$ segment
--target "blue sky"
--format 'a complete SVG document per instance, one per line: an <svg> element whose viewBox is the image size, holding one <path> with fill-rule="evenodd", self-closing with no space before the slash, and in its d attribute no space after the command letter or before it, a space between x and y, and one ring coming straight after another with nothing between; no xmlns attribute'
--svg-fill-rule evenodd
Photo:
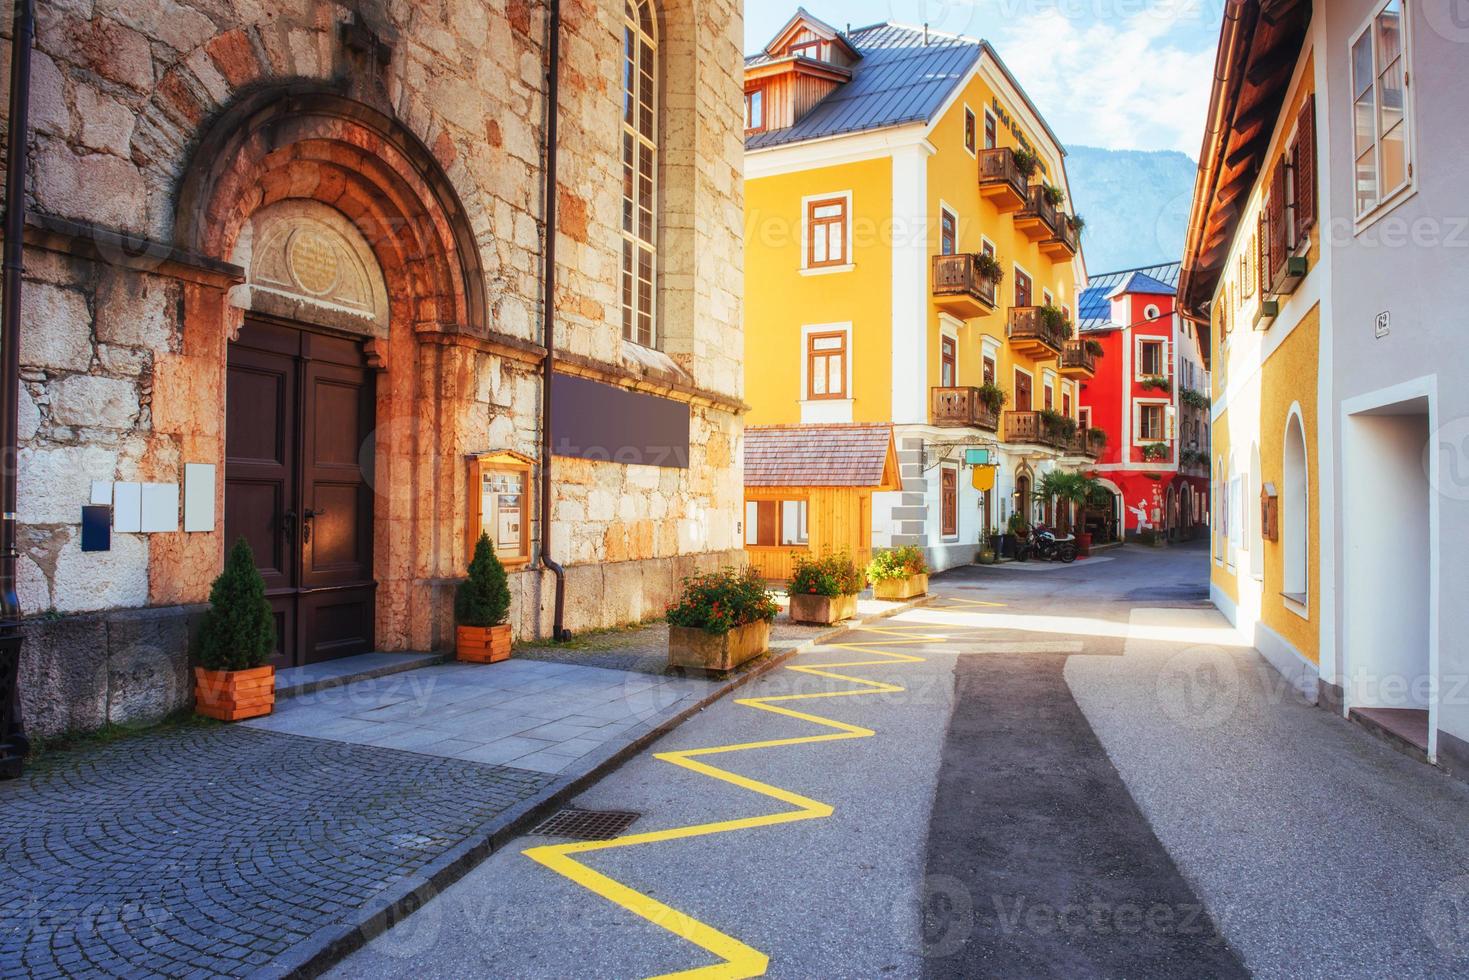
<svg viewBox="0 0 1469 980"><path fill-rule="evenodd" d="M1063 142L1123 149L1177 149L1196 159L1200 146L1223 0L842 0L805 0L807 10L841 29L890 20L989 39ZM794 13L797 0L746 0L746 51L759 50Z"/></svg>

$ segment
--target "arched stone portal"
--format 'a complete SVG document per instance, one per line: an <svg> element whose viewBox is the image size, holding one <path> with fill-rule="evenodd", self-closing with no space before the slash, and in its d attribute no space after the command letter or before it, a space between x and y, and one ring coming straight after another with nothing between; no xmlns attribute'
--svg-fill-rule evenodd
<svg viewBox="0 0 1469 980"><path fill-rule="evenodd" d="M196 392L214 397L223 425L196 457L220 460L222 530L211 536L216 562L232 525L252 519L260 544L277 548L269 578L277 595L325 591L372 595L367 603L343 601L319 613L322 621L370 618L372 628L333 647L329 636L293 661L356 652L364 645L384 649L433 649L448 627L446 585L462 562L462 536L441 530L463 519L464 497L459 462L464 453L488 448L472 441L477 370L471 341L485 333L485 304L477 251L453 189L427 149L400 125L370 107L329 93L291 88L253 94L217 118L198 148L176 198L175 241L201 255L237 262L248 276L225 297L186 293L185 342ZM283 491L257 502L252 516L239 487L256 485L258 468L236 466L227 444L268 421L258 412L230 412L229 391L267 376L297 392L275 420L296 457L283 459L270 479L307 487L294 498ZM225 485L237 477L233 501Z"/></svg>

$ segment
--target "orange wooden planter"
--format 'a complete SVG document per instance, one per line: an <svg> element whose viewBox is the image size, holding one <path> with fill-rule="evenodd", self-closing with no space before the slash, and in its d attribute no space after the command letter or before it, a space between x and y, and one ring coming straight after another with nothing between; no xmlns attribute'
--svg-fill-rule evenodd
<svg viewBox="0 0 1469 980"><path fill-rule="evenodd" d="M217 671L195 667L196 689L196 713L223 721L236 721L268 715L272 712L275 698L274 666L266 666L247 670L231 671Z"/></svg>
<svg viewBox="0 0 1469 980"><path fill-rule="evenodd" d="M456 634L456 654L459 661L477 663L493 663L508 659L511 653L512 633L510 625L503 624L490 627L478 627L458 626Z"/></svg>

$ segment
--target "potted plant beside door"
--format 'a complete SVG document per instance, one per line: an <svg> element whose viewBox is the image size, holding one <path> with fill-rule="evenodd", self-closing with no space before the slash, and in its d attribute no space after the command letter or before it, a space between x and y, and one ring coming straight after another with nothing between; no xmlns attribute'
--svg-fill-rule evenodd
<svg viewBox="0 0 1469 980"><path fill-rule="evenodd" d="M455 595L456 641L456 654L459 661L477 663L493 663L508 659L511 652L511 628L507 622L510 604L510 597L505 569L499 560L487 535L482 532L476 543L473 557L469 566L467 580L459 585Z"/></svg>
<svg viewBox="0 0 1469 980"><path fill-rule="evenodd" d="M771 625L780 609L753 569L727 568L721 571L685 578L679 601L668 609L670 666L719 673L727 672L768 650Z"/></svg>
<svg viewBox="0 0 1469 980"><path fill-rule="evenodd" d="M789 584L789 616L793 622L828 625L856 616L857 596L863 585L862 574L846 554L830 554L819 558L805 556L797 557Z"/></svg>
<svg viewBox="0 0 1469 980"><path fill-rule="evenodd" d="M274 667L267 663L275 648L274 615L265 594L265 586L249 546L243 537L236 541L210 591L210 608L203 621L199 639L199 665L195 667L196 713L222 721L237 721L271 714L274 702Z"/></svg>

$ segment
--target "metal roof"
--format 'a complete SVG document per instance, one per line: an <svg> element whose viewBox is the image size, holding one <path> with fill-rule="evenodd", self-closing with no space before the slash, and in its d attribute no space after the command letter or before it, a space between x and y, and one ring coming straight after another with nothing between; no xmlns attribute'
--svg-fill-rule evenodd
<svg viewBox="0 0 1469 980"><path fill-rule="evenodd" d="M877 487L885 485L885 473L893 445L892 426L883 424L805 424L785 426L749 426L745 428L744 481L747 486L776 486Z"/></svg>
<svg viewBox="0 0 1469 980"><path fill-rule="evenodd" d="M1175 295L1179 276L1180 262L1172 262L1100 274L1090 277L1087 285L1078 295L1078 329L1083 332L1118 328L1121 324L1112 323L1110 297L1115 293L1129 292L1152 293Z"/></svg>
<svg viewBox="0 0 1469 980"><path fill-rule="evenodd" d="M747 151L917 122L928 122L980 58L984 42L888 23L858 29L842 36L863 56L852 68L852 80L838 87L796 124L788 128L752 133L746 139ZM747 57L746 68L769 63L772 59L763 52Z"/></svg>

